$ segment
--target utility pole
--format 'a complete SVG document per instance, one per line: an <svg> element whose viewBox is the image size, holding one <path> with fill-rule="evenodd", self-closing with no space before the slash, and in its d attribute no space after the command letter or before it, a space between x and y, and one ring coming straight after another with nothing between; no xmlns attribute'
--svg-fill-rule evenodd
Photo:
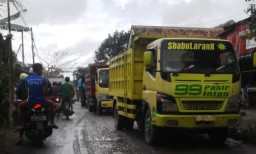
<svg viewBox="0 0 256 154"><path fill-rule="evenodd" d="M22 50L22 58L23 66L25 66L24 57L24 42L23 37L24 39L23 34L23 30L21 31L22 39L22 46L21 44Z"/></svg>
<svg viewBox="0 0 256 154"><path fill-rule="evenodd" d="M33 31L31 27L31 41L32 45L31 43L32 47L31 45L32 49L32 53L33 63L34 65L34 56L35 58L34 54L35 56L34 51L34 44Z"/></svg>
<svg viewBox="0 0 256 154"><path fill-rule="evenodd" d="M9 43L9 47L8 49L9 55L8 59L9 63L9 89L8 87L9 91L9 103L13 103L14 97L14 93L13 89L14 85L13 81L14 83L13 73L14 75L13 70L13 59L12 44L11 40L12 38L11 30L10 15L10 3L9 1L11 0L7 0L7 4L8 16L8 23L9 35L8 33L7 38Z"/></svg>

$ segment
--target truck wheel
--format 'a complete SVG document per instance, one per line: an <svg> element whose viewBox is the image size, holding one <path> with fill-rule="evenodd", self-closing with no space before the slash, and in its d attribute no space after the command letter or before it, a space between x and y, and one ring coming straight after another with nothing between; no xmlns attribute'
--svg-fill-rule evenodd
<svg viewBox="0 0 256 154"><path fill-rule="evenodd" d="M90 106L89 104L88 109L89 107L89 112L93 112L93 106Z"/></svg>
<svg viewBox="0 0 256 154"><path fill-rule="evenodd" d="M132 130L134 125L134 120L133 119L125 118L125 128L128 130Z"/></svg>
<svg viewBox="0 0 256 154"><path fill-rule="evenodd" d="M118 115L118 110L117 105L115 105L114 110L114 116L115 126L116 130L122 130L124 127L124 117L123 117L120 115Z"/></svg>
<svg viewBox="0 0 256 154"><path fill-rule="evenodd" d="M139 130L142 131L143 131L144 127L144 125L143 120L137 120L136 122Z"/></svg>
<svg viewBox="0 0 256 154"><path fill-rule="evenodd" d="M152 119L151 118L150 109L148 109L145 115L144 128L144 134L145 140L148 144L153 146L157 145L158 140L157 131L157 127L151 124Z"/></svg>
<svg viewBox="0 0 256 154"><path fill-rule="evenodd" d="M97 115L101 115L102 113L101 102L97 103L96 109L97 113Z"/></svg>
<svg viewBox="0 0 256 154"><path fill-rule="evenodd" d="M215 144L219 145L224 144L224 143L226 140L228 132L228 128L219 128L221 129L212 130L208 133L210 140L213 144Z"/></svg>

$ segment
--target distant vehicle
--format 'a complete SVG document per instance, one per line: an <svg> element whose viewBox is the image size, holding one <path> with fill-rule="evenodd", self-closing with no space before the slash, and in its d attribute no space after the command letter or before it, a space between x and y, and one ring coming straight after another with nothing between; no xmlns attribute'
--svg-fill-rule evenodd
<svg viewBox="0 0 256 154"><path fill-rule="evenodd" d="M61 84L65 83L65 79L63 78L48 78L48 79L51 83L52 85L53 83L54 82L61 83Z"/></svg>
<svg viewBox="0 0 256 154"><path fill-rule="evenodd" d="M69 119L69 116L73 115L74 111L73 113L71 105L72 105L72 100L66 99L62 100L62 98L60 102L56 102L59 103L58 107L56 111L57 112L57 116L59 119L60 114L62 114L67 118L65 119Z"/></svg>
<svg viewBox="0 0 256 154"><path fill-rule="evenodd" d="M112 109L113 104L112 100L109 95L109 91L108 87L109 83L109 72L108 65L102 64L92 64L88 66L89 68L89 72L85 75L86 95L86 99L88 107L90 112L96 111L98 114L99 116L102 112L102 110L108 109Z"/></svg>

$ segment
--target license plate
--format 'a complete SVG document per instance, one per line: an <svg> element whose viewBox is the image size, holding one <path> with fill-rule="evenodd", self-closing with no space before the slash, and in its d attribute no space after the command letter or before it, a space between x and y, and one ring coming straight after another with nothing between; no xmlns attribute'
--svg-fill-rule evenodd
<svg viewBox="0 0 256 154"><path fill-rule="evenodd" d="M203 121L208 122L212 122L216 121L215 117L210 115L200 115L196 116L196 121L198 122Z"/></svg>
<svg viewBox="0 0 256 154"><path fill-rule="evenodd" d="M31 121L46 121L46 116L32 116L31 119Z"/></svg>

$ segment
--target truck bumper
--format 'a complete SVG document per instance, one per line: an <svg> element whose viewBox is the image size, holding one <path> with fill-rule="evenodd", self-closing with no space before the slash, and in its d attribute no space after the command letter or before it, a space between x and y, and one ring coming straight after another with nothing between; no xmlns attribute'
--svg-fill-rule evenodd
<svg viewBox="0 0 256 154"><path fill-rule="evenodd" d="M158 127L167 127L186 128L212 128L225 127L229 127L236 126L240 124L241 118L240 114L231 114L211 115L161 115L157 114L154 119L153 118L152 124L157 126Z"/></svg>
<svg viewBox="0 0 256 154"><path fill-rule="evenodd" d="M105 101L101 101L101 107L104 108L112 108L113 106L113 101L112 100L109 100Z"/></svg>

